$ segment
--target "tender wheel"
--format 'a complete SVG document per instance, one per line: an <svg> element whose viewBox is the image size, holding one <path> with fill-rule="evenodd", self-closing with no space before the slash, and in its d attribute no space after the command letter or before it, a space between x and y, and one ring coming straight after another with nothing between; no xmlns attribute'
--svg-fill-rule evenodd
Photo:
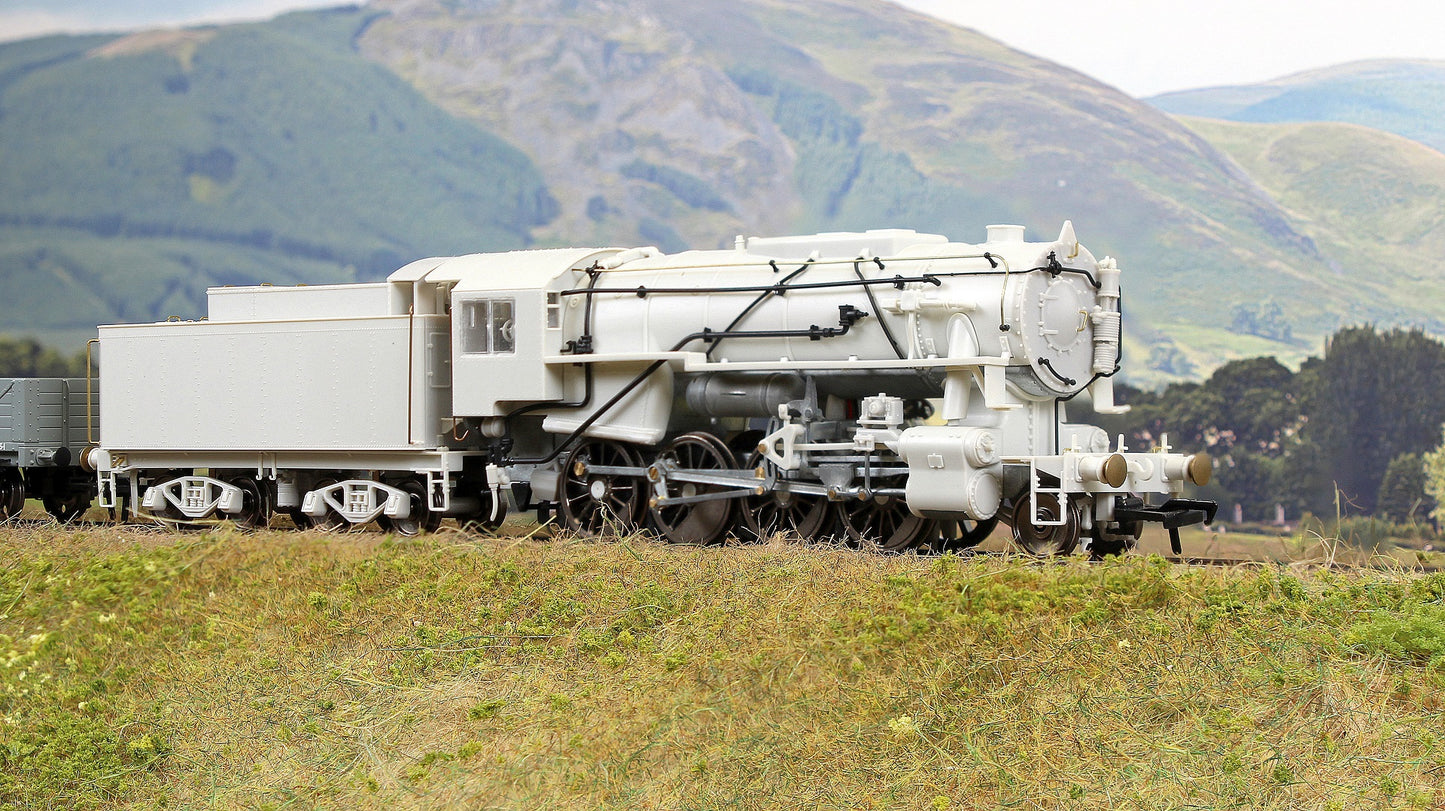
<svg viewBox="0 0 1445 811"><path fill-rule="evenodd" d="M1091 558L1097 560L1105 557L1121 555L1136 547L1143 530L1143 523L1136 521L1106 526L1096 523L1090 534L1089 554Z"/></svg>
<svg viewBox="0 0 1445 811"><path fill-rule="evenodd" d="M327 532L341 532L351 529L351 524L340 513L328 507L325 515L320 517L313 517L301 512L299 508L291 512L293 519L300 528L312 528ZM318 481L312 489L317 490L337 484L339 480L334 478L326 478Z"/></svg>
<svg viewBox="0 0 1445 811"><path fill-rule="evenodd" d="M720 541L732 523L736 499L719 499L651 508L651 517L669 542L705 545ZM670 459L678 469L710 471L736 469L732 454L722 442L711 435L699 432L680 435L658 456L658 464ZM671 482L666 490L669 497L689 497L727 491L727 487L689 482Z"/></svg>
<svg viewBox="0 0 1445 811"><path fill-rule="evenodd" d="M937 521L938 534L933 543L933 550L939 553L954 552L970 549L981 543L989 537L1000 521L1000 517L996 516L980 521L970 519Z"/></svg>
<svg viewBox="0 0 1445 811"><path fill-rule="evenodd" d="M1033 512L1031 500L1027 495L1020 497L1013 510L1013 533L1015 541L1022 550L1039 557L1060 556L1070 554L1076 547L1081 534L1079 517L1077 508L1073 503L1065 502L1065 507L1061 510L1058 495L1049 493L1040 493L1037 498L1038 508L1037 514ZM1062 517L1062 523L1050 525L1041 522L1059 521Z"/></svg>
<svg viewBox="0 0 1445 811"><path fill-rule="evenodd" d="M640 455L618 441L592 440L582 443L566 457L561 485L560 513L566 527L576 533L591 536L613 533L625 534L634 531L642 519L647 503L646 481L639 477L591 472L588 466L641 467Z"/></svg>
<svg viewBox="0 0 1445 811"><path fill-rule="evenodd" d="M231 479L229 483L239 488L243 494L242 508L240 512L233 514L219 514L231 520L241 529L252 529L268 527L271 514L271 505L264 486L253 477L242 476Z"/></svg>
<svg viewBox="0 0 1445 811"><path fill-rule="evenodd" d="M2 468L0 472L0 521L18 516L24 507L25 495L25 485L19 468Z"/></svg>
<svg viewBox="0 0 1445 811"><path fill-rule="evenodd" d="M149 478L150 484L142 488L141 492L137 495L136 514L149 519L156 525L169 530L190 532L198 531L202 528L201 524L189 518L172 506L168 500L164 500L160 507L147 513L141 503L150 489L184 476L192 475L193 471L188 469L171 469L156 472Z"/></svg>
<svg viewBox="0 0 1445 811"><path fill-rule="evenodd" d="M435 532L441 525L442 515L430 509L424 483L414 480L408 480L397 486L408 494L410 503L410 515L404 519L395 519L384 516L377 520L383 530L409 537Z"/></svg>
<svg viewBox="0 0 1445 811"><path fill-rule="evenodd" d="M838 512L847 538L861 548L889 552L904 552L925 539L934 526L932 521L909 512L903 499L891 496L875 496L866 500L851 499L838 503Z"/></svg>
<svg viewBox="0 0 1445 811"><path fill-rule="evenodd" d="M741 512L744 535L750 541L766 542L779 532L792 534L810 542L822 534L830 517L829 501L823 496L775 490L759 496L754 496L744 499ZM755 469L764 463L761 454L754 452L747 461L744 469Z"/></svg>
<svg viewBox="0 0 1445 811"><path fill-rule="evenodd" d="M468 531L495 532L504 522L508 514L507 503L505 499L498 502L496 516L492 517L492 495L489 490L483 489L478 493L481 500L481 508L476 514L459 519L459 523L463 529Z"/></svg>
<svg viewBox="0 0 1445 811"><path fill-rule="evenodd" d="M64 495L47 496L42 500L45 508L50 515L61 523L73 523L88 511L92 501L92 497L89 492L82 491L68 493Z"/></svg>
<svg viewBox="0 0 1445 811"><path fill-rule="evenodd" d="M150 514L150 518L158 526L170 530L182 532L199 532L206 528L206 519L193 519L186 516L178 510L167 504L160 509Z"/></svg>

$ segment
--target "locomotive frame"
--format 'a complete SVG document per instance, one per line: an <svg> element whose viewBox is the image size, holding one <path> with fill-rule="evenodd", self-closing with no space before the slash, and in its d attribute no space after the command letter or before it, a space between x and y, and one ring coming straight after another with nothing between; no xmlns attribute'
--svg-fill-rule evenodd
<svg viewBox="0 0 1445 811"><path fill-rule="evenodd" d="M302 526L342 527L373 522L406 535L435 528L443 517L494 528L511 505L585 534L651 528L675 542L710 544L729 536L766 539L779 531L884 550L960 548L980 542L1000 521L1033 554L1118 553L1132 546L1146 520L1162 522L1178 547L1178 527L1212 520L1214 504L1185 497L1185 485L1208 483L1210 459L1161 448L1132 452L1091 425L1068 422L1065 411L1081 393L1101 412L1116 412L1111 381L1121 362L1121 273L1113 259L1094 259L1066 222L1056 241L1026 243L1021 226L990 226L986 241L972 245L903 230L738 240L732 249L665 255L653 248L553 249L420 259L376 284L212 289L207 320L101 327L101 444L87 453L102 506L180 524L227 516L244 525L263 525L278 511Z"/></svg>

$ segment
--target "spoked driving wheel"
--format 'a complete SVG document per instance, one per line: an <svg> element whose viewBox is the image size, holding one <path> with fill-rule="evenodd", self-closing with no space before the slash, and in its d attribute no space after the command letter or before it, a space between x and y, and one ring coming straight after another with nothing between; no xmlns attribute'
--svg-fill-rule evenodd
<svg viewBox="0 0 1445 811"><path fill-rule="evenodd" d="M742 525L746 539L752 541L766 542L779 533L794 535L806 541L812 541L822 534L830 517L829 503L824 495L793 492L783 488L776 488L769 492L744 499L742 505ZM763 456L755 452L747 461L745 468L754 470L763 464Z"/></svg>
<svg viewBox="0 0 1445 811"><path fill-rule="evenodd" d="M651 513L654 521L669 542L705 545L719 541L732 523L736 499L722 498L653 507ZM720 440L706 433L690 433L679 436L658 455L657 465L669 460L676 469L709 472L736 469L732 454ZM668 498L689 498L727 492L730 488L720 485L670 480L667 487Z"/></svg>
<svg viewBox="0 0 1445 811"><path fill-rule="evenodd" d="M963 551L974 547L986 540L999 523L1000 518L996 515L990 518L982 520L967 519L955 520L940 520L936 522L937 528L936 536L932 542L932 551L940 553Z"/></svg>
<svg viewBox="0 0 1445 811"><path fill-rule="evenodd" d="M838 503L838 513L848 539L863 549L890 552L906 551L925 539L934 526L932 520L911 514L902 498L888 495L876 495L864 500L851 499Z"/></svg>
<svg viewBox="0 0 1445 811"><path fill-rule="evenodd" d="M1022 550L1039 557L1060 556L1070 554L1076 547L1081 534L1078 507L1074 502L1064 501L1062 508L1059 495L1052 493L1038 493L1036 512L1032 500L1028 495L1021 496L1013 508L1013 533L1015 541Z"/></svg>
<svg viewBox="0 0 1445 811"><path fill-rule="evenodd" d="M564 464L560 496L560 513L566 527L578 534L592 536L610 533L626 534L633 531L641 521L647 505L647 489L645 479L636 476L599 471L595 468L620 467L641 467L640 455L617 441L591 440L582 443L568 455Z"/></svg>

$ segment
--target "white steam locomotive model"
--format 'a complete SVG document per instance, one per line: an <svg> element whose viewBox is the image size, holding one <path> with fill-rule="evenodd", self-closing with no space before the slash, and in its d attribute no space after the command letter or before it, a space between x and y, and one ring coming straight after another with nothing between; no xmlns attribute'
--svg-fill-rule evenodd
<svg viewBox="0 0 1445 811"><path fill-rule="evenodd" d="M1183 497L1184 486L1208 481L1210 459L1160 448L1132 453L1096 427L1066 420L1065 406L1085 391L1097 411L1114 412L1112 380L1120 361L1120 270L1081 247L1068 222L1055 241L1027 243L1021 226L991 226L981 245L901 229L737 240L734 249L664 254L653 248L534 250L420 260L371 285L212 288L205 320L100 327L100 443L86 454L102 505L180 523L228 517L243 525L263 525L278 511L301 525L340 527L376 522L401 534L434 529L444 516L486 527L499 523L509 504L590 535L651 528L672 541L698 544L787 533L887 550L976 544L1003 520L1023 548L1037 554L1070 553L1083 539L1096 555L1131 547L1145 520L1173 529L1213 518L1213 504Z"/></svg>

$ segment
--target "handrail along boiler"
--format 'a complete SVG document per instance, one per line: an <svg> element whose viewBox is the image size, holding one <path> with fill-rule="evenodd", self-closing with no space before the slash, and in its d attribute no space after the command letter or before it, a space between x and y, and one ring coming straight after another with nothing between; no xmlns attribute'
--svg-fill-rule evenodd
<svg viewBox="0 0 1445 811"><path fill-rule="evenodd" d="M339 526L376 521L406 533L434 527L443 515L494 526L510 503L556 515L573 531L599 533L651 526L673 541L709 544L729 535L764 538L781 531L892 550L971 546L1004 521L1023 548L1038 554L1067 553L1084 540L1096 555L1132 547L1145 520L1171 529L1213 519L1214 504L1184 497L1184 486L1208 482L1210 459L1158 449L1131 452L1095 426L1067 421L1065 410L1083 392L1099 412L1116 413L1112 384L1121 356L1120 270L1112 259L1096 260L1065 223L1056 241L1026 243L1021 226L991 226L979 245L901 229L737 240L733 249L664 254L653 248L539 250L434 258L408 264L381 283L291 288L213 288L206 321L101 327L101 446L91 453L103 504L121 501L176 521L228 516L255 524L282 510L299 522Z"/></svg>

